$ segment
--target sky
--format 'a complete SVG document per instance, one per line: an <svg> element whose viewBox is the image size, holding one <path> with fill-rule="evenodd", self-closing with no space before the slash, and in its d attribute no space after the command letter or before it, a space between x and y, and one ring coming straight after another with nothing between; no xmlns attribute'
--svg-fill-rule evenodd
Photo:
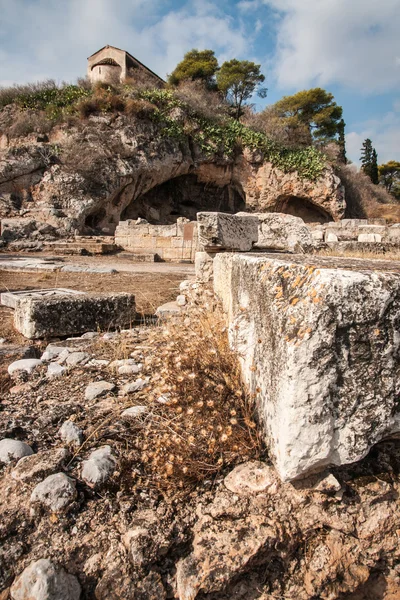
<svg viewBox="0 0 400 600"><path fill-rule="evenodd" d="M400 0L220 0L213 2L206 0L0 0L0 86L52 78L59 82L72 81L85 74L87 57L107 44L123 48L164 78L171 72L186 52L193 48L214 50L220 62L233 58L252 60L261 64L269 94L265 101L255 97L253 101L258 109L275 102L284 95L319 86L334 94L336 102L343 107L346 126L347 153L352 162L358 162L363 139L370 137L377 151L379 163L400 159Z"/></svg>

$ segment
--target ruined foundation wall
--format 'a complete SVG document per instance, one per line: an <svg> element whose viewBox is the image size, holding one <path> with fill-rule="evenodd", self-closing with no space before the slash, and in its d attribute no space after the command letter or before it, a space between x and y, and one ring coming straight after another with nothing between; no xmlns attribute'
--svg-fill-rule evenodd
<svg viewBox="0 0 400 600"><path fill-rule="evenodd" d="M158 259L170 262L189 261L194 262L195 254L197 249L197 230L196 223L178 219L177 223L170 225L152 225L146 222L140 222L129 220L120 222L115 233L115 243L125 250L137 254L154 254Z"/></svg>

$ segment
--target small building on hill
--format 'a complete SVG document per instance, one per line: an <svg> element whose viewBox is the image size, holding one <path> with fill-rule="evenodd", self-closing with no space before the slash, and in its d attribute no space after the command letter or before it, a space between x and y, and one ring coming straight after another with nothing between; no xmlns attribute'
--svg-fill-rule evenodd
<svg viewBox="0 0 400 600"><path fill-rule="evenodd" d="M99 82L114 84L121 83L131 80L135 82L150 80L158 87L162 87L166 84L161 78L128 52L112 46L107 45L92 55L88 59L87 74L88 78L92 84Z"/></svg>

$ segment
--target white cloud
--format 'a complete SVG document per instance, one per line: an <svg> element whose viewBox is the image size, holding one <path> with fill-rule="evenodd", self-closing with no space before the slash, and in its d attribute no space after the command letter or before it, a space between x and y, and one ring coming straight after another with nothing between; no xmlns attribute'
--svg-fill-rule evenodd
<svg viewBox="0 0 400 600"><path fill-rule="evenodd" d="M400 160L400 114L393 112L389 112L380 119L372 120L367 121L356 126L353 131L349 132L346 136L346 141L347 155L353 162L358 163L360 158L362 142L367 138L370 138L378 154L378 162L381 164L391 160Z"/></svg>
<svg viewBox="0 0 400 600"><path fill-rule="evenodd" d="M246 53L252 42L238 24L218 10L215 4L199 0L189 0L183 8L159 16L165 3L160 0L69 0L65 3L58 0L0 0L0 85L8 85L12 82L36 81L50 77L60 80L72 80L86 73L86 57L108 43L128 50L162 77L172 70L187 51L194 47L215 49L219 59L223 60Z"/></svg>
<svg viewBox="0 0 400 600"><path fill-rule="evenodd" d="M342 84L363 92L378 92L393 89L400 84L400 69L398 53L398 45L400 25L400 0L301 0L263 0L263 3L278 12L281 17L277 24L278 30L278 44L274 60L276 80L281 88L300 88L315 85L325 86L336 83Z"/></svg>

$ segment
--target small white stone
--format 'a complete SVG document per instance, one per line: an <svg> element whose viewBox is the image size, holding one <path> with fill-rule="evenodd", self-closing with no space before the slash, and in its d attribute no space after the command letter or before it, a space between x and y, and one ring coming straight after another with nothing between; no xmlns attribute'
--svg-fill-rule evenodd
<svg viewBox="0 0 400 600"><path fill-rule="evenodd" d="M38 503L46 507L55 513L61 512L65 511L70 504L74 501L77 496L75 480L71 479L63 473L59 473L49 476L40 483L34 488L30 499L31 503Z"/></svg>
<svg viewBox="0 0 400 600"><path fill-rule="evenodd" d="M83 339L94 339L98 337L100 333L92 331L94 332L88 332L84 333L81 337Z"/></svg>
<svg viewBox="0 0 400 600"><path fill-rule="evenodd" d="M36 359L23 359L15 361L8 366L8 373L11 375L19 371L26 372L30 374L34 369L43 364L42 360Z"/></svg>
<svg viewBox="0 0 400 600"><path fill-rule="evenodd" d="M96 382L91 383L86 387L85 394L85 399L90 401L96 398L114 390L115 388L115 384L107 382L103 380Z"/></svg>
<svg viewBox="0 0 400 600"><path fill-rule="evenodd" d="M130 419L134 419L143 416L149 412L149 410L147 406L134 406L125 410L121 413L121 417Z"/></svg>
<svg viewBox="0 0 400 600"><path fill-rule="evenodd" d="M81 593L81 587L76 577L67 573L62 569L58 569L47 559L41 559L30 564L13 583L10 590L11 600L79 600Z"/></svg>
<svg viewBox="0 0 400 600"><path fill-rule="evenodd" d="M64 374L66 370L66 368L57 363L50 363L48 366L47 372L46 374L48 378L50 378L60 376Z"/></svg>
<svg viewBox="0 0 400 600"><path fill-rule="evenodd" d="M0 345L5 344L7 340L4 338L0 338Z"/></svg>
<svg viewBox="0 0 400 600"><path fill-rule="evenodd" d="M21 459L23 457L28 456L33 454L33 451L29 445L24 442L17 440L5 438L0 441L0 463L8 464L13 461Z"/></svg>
<svg viewBox="0 0 400 600"><path fill-rule="evenodd" d="M109 365L109 361L104 359L93 359L87 363L86 364L85 366L89 367L92 366L98 367L107 366Z"/></svg>
<svg viewBox="0 0 400 600"><path fill-rule="evenodd" d="M132 375L140 373L142 369L142 365L140 364L135 364L131 365L123 365L118 368L118 373L122 375Z"/></svg>
<svg viewBox="0 0 400 600"><path fill-rule="evenodd" d="M84 352L72 352L67 358L65 363L69 366L76 366L90 359L90 355Z"/></svg>
<svg viewBox="0 0 400 600"><path fill-rule="evenodd" d="M341 485L337 479L330 473L324 477L320 479L320 481L312 488L316 491L323 493L328 493L339 492L341 489Z"/></svg>
<svg viewBox="0 0 400 600"><path fill-rule="evenodd" d="M114 339L117 335L117 333L108 332L104 334L103 334L102 338L106 340L110 340Z"/></svg>
<svg viewBox="0 0 400 600"><path fill-rule="evenodd" d="M276 477L273 468L264 463L256 461L252 461L239 465L225 477L224 482L226 488L239 495L263 492L275 493L277 489Z"/></svg>
<svg viewBox="0 0 400 600"><path fill-rule="evenodd" d="M134 382L130 382L123 385L121 389L122 393L122 395L127 395L131 393L134 393L141 390L146 386L147 382L147 380L142 379L138 379Z"/></svg>
<svg viewBox="0 0 400 600"><path fill-rule="evenodd" d="M112 453L110 446L107 445L92 452L87 460L83 462L82 473L82 478L86 483L92 487L96 487L106 482L110 478L114 471L116 466L116 460Z"/></svg>
<svg viewBox="0 0 400 600"><path fill-rule="evenodd" d="M46 348L45 352L41 355L41 360L46 362L54 359L59 357L61 353L65 352L67 350L69 354L69 351L65 347L49 344Z"/></svg>
<svg viewBox="0 0 400 600"><path fill-rule="evenodd" d="M65 443L74 445L78 447L82 444L83 440L83 433L81 429L77 425L71 421L68 420L64 422L59 431L59 434L61 438Z"/></svg>
<svg viewBox="0 0 400 600"><path fill-rule="evenodd" d="M182 294L177 296L176 301L179 307L180 306L184 306L188 303L187 302L185 295Z"/></svg>

